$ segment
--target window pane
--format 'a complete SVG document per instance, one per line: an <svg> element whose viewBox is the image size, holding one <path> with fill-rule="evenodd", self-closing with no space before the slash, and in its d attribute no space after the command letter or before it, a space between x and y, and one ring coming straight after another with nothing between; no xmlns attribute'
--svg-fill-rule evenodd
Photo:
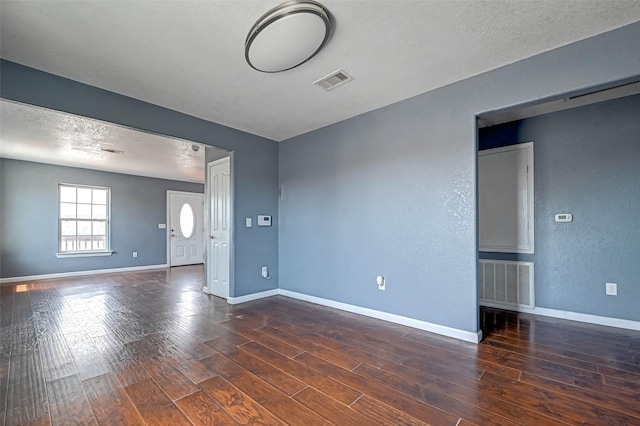
<svg viewBox="0 0 640 426"><path fill-rule="evenodd" d="M93 236L103 236L105 235L106 225L105 227L105 222L99 221L94 221L92 222L93 226L93 233L92 231Z"/></svg>
<svg viewBox="0 0 640 426"><path fill-rule="evenodd" d="M94 236L92 239L92 249L94 250L98 250L105 249L105 237L99 237Z"/></svg>
<svg viewBox="0 0 640 426"><path fill-rule="evenodd" d="M93 189L93 204L99 204L106 205L107 197L107 191L102 189Z"/></svg>
<svg viewBox="0 0 640 426"><path fill-rule="evenodd" d="M93 218L96 219L106 219L106 206L104 205L93 205Z"/></svg>
<svg viewBox="0 0 640 426"><path fill-rule="evenodd" d="M77 202L80 203L85 203L89 204L91 203L91 199L92 189L88 188L77 188Z"/></svg>
<svg viewBox="0 0 640 426"><path fill-rule="evenodd" d="M60 201L63 202L75 202L76 200L76 188L72 187L61 186L60 189Z"/></svg>
<svg viewBox="0 0 640 426"><path fill-rule="evenodd" d="M61 252L70 251L75 251L76 249L76 237L74 236L65 236L61 237L61 246L60 248Z"/></svg>
<svg viewBox="0 0 640 426"><path fill-rule="evenodd" d="M60 206L60 217L63 218L76 218L76 204L72 203L61 203Z"/></svg>
<svg viewBox="0 0 640 426"><path fill-rule="evenodd" d="M76 235L76 221L74 220L62 220L61 223L61 235L66 236L72 236Z"/></svg>
<svg viewBox="0 0 640 426"><path fill-rule="evenodd" d="M78 235L91 235L91 222L89 221L78 221L77 232Z"/></svg>
<svg viewBox="0 0 640 426"><path fill-rule="evenodd" d="M77 246L76 250L81 251L92 250L92 237L90 236L78 236L77 239Z"/></svg>
<svg viewBox="0 0 640 426"><path fill-rule="evenodd" d="M89 204L77 204L77 218L84 219L90 219L91 217L91 205Z"/></svg>
<svg viewBox="0 0 640 426"><path fill-rule="evenodd" d="M194 217L192 208L189 204L185 203L182 207L180 213L180 228L182 233L185 238L190 238L193 232L194 224Z"/></svg>

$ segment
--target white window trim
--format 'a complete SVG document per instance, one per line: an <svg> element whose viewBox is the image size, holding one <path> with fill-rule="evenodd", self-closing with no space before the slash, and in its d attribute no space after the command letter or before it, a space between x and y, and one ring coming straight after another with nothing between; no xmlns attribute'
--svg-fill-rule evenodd
<svg viewBox="0 0 640 426"><path fill-rule="evenodd" d="M111 256L115 251L85 251L83 252L68 252L56 253L56 258L64 258L85 257L92 257L107 256Z"/></svg>
<svg viewBox="0 0 640 426"><path fill-rule="evenodd" d="M101 186L59 182L58 187L63 186L69 186L102 189L107 189L107 218L105 222L106 226L106 248L98 250L84 251L56 252L56 258L69 258L110 256L115 252L109 248L111 248L111 188ZM58 189L58 250L60 249L61 234L60 217L60 189Z"/></svg>

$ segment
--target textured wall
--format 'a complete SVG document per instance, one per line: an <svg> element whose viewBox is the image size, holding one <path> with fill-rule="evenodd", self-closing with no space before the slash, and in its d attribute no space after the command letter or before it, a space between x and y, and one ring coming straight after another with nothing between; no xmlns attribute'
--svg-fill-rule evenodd
<svg viewBox="0 0 640 426"><path fill-rule="evenodd" d="M480 130L479 148L486 149L534 140L535 175L535 255L481 253L481 258L516 259L535 262L536 306L625 319L640 321L640 177L640 95L536 117ZM605 282L618 282L618 297L605 296ZM555 213L573 213L573 223L554 223Z"/></svg>
<svg viewBox="0 0 640 426"><path fill-rule="evenodd" d="M0 159L0 277L13 277L66 272L151 265L166 264L166 231L157 228L158 223L166 223L166 190L173 190L202 193L205 185L121 174L6 159ZM116 251L112 256L71 258L56 258L58 247L58 183L67 183L111 187L111 250ZM132 258L132 251L138 251L138 258Z"/></svg>
<svg viewBox="0 0 640 426"><path fill-rule="evenodd" d="M280 143L280 178L284 197L280 203L280 288L392 313L472 332L478 330L477 281L476 183L476 114L556 96L609 82L629 79L640 71L640 60L635 54L640 33L640 23L570 45L324 128ZM380 273L387 278L387 291L378 291L374 278Z"/></svg>
<svg viewBox="0 0 640 426"><path fill-rule="evenodd" d="M234 280L230 294L235 297L278 287L278 144L273 141L141 101L3 60L0 60L2 83L0 87L0 96L8 99L72 113L144 130L232 150L235 195L234 202L234 232L235 242L232 273ZM274 226L267 228L244 228L244 217L253 216L258 214L269 214L273 216ZM260 265L267 265L272 273L272 280L266 280L260 277Z"/></svg>

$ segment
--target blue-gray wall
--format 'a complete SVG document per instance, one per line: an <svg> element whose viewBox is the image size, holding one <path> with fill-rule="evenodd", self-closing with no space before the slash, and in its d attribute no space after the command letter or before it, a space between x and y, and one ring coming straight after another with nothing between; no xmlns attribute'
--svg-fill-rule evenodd
<svg viewBox="0 0 640 426"><path fill-rule="evenodd" d="M278 287L278 146L277 142L141 101L7 61L0 60L0 72L2 83L0 87L0 97L16 101L71 113L161 134L189 140L233 151L234 195L234 264L232 270L234 283L229 293L235 297ZM273 216L274 226L267 228L244 228L244 218L259 214L269 214ZM272 273L272 280L266 280L260 277L261 265L267 265Z"/></svg>
<svg viewBox="0 0 640 426"><path fill-rule="evenodd" d="M480 258L530 261L535 263L535 284L536 306L569 311L640 321L640 95L620 99L540 116L480 130L479 149L486 149L532 141L534 142L535 213L535 254L480 253ZM573 223L554 223L555 213L573 213ZM605 296L605 282L617 282L618 297Z"/></svg>
<svg viewBox="0 0 640 426"><path fill-rule="evenodd" d="M200 184L120 174L6 159L0 159L0 278L92 270L166 264L166 230L158 229L158 223L166 223L166 190L172 190L203 193L204 185ZM115 253L109 257L55 258L58 251L58 183L67 183L107 187L111 188L111 248ZM138 251L138 258L132 258L132 251Z"/></svg>
<svg viewBox="0 0 640 426"><path fill-rule="evenodd" d="M472 332L478 331L477 270L476 180L477 145L476 114L556 96L616 81L628 81L640 72L638 49L640 27L638 23L545 53L283 142L280 147L280 182L283 187L283 198L280 202L280 288L400 315ZM377 291L375 278L379 273L387 278L387 291Z"/></svg>
<svg viewBox="0 0 640 426"><path fill-rule="evenodd" d="M147 103L4 61L0 70L2 76L1 97L38 105L233 150L235 181L235 285L230 294L237 296L277 287L406 316L471 332L478 331L477 279L476 172L477 145L476 114L564 95L613 82L628 81L640 73L639 22L424 94L281 143L280 147L274 142ZM244 218L259 213L273 214L273 228L244 228ZM376 290L375 275L386 275L389 284L385 292ZM273 272L273 280L260 279L260 265L267 265ZM278 212L278 175L284 191Z"/></svg>

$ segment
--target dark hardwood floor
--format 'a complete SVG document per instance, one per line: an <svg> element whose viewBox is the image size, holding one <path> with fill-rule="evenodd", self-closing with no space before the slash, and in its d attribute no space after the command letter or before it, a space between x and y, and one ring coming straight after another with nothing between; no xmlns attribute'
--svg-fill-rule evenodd
<svg viewBox="0 0 640 426"><path fill-rule="evenodd" d="M203 275L201 266L136 273L99 275L6 285L0 288L0 417L6 425L123 425L127 424L174 425L309 425L324 424L349 425L552 425L557 424L640 425L640 333L487 309L481 311L485 340L477 346L421 331L278 296L234 306L202 293Z"/></svg>

